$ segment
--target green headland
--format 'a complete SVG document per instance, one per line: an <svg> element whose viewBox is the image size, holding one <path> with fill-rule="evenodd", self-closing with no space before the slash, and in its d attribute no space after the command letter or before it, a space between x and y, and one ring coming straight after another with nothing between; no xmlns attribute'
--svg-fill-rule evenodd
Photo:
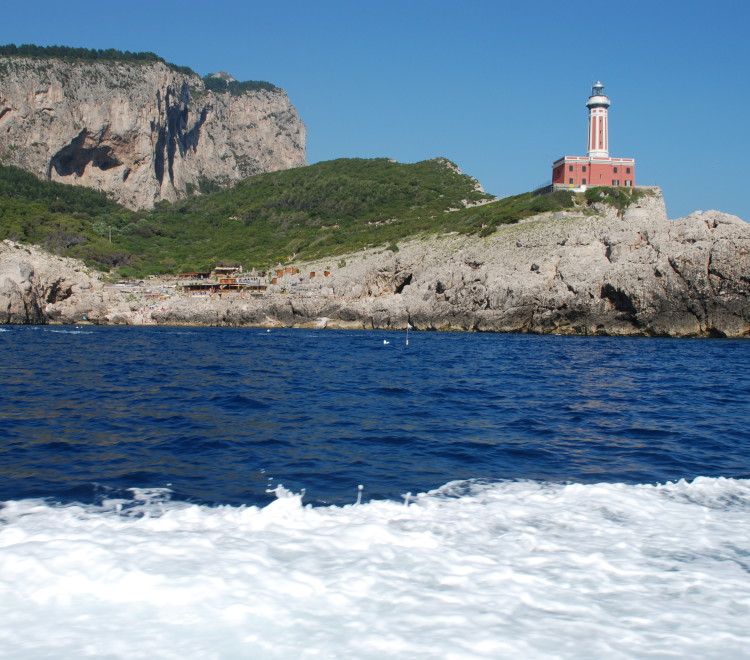
<svg viewBox="0 0 750 660"><path fill-rule="evenodd" d="M451 162L441 158L406 164L384 159L339 159L294 169L253 176L228 189L218 190L208 184L176 203L161 202L151 211L131 211L109 200L105 194L92 189L41 180L31 174L12 166L0 166L0 238L39 244L54 254L81 258L89 265L125 276L140 276L206 269L223 262L236 262L252 267L345 254L368 247L382 246L397 250L398 242L412 237L453 232L486 235L499 227L535 214L573 207L577 200L568 191L537 196L527 193L498 200L481 191L475 180L459 172Z"/></svg>

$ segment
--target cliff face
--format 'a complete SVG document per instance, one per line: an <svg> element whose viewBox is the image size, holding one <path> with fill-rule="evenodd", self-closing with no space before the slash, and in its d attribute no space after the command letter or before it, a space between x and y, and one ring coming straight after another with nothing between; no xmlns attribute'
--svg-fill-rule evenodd
<svg viewBox="0 0 750 660"><path fill-rule="evenodd" d="M162 63L130 63L70 62L54 59L0 57L0 160L52 180L93 187L105 191L117 201L131 208L148 208L161 199L173 200L208 181L223 185L257 173L306 165L304 126L283 90L256 90L237 95L207 91L199 76L177 72Z"/></svg>

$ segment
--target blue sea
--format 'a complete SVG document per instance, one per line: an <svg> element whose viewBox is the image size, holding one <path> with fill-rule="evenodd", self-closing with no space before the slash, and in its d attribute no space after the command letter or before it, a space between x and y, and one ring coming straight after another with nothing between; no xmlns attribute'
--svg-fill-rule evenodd
<svg viewBox="0 0 750 660"><path fill-rule="evenodd" d="M587 658L750 657L750 341L705 340L282 329L30 326L0 328L0 656L15 658Z"/></svg>

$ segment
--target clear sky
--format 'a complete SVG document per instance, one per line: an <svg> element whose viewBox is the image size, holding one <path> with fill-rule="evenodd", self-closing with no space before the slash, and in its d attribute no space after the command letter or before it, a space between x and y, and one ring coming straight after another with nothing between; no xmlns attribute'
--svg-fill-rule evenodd
<svg viewBox="0 0 750 660"><path fill-rule="evenodd" d="M480 181L487 191L500 197L525 192L550 179L551 163L561 155L586 155L587 99L592 83L600 78L610 99L610 154L637 159L637 183L662 186L670 218L713 208L750 220L750 8L748 0L624 0L620 2L575 2L480 0L265 0L83 2L76 0L6 2L0 14L0 43L28 43L155 52L170 62L191 67L201 75L224 70L240 80L267 80L286 90L308 128L308 162L344 157L390 157L406 163L444 155Z"/></svg>

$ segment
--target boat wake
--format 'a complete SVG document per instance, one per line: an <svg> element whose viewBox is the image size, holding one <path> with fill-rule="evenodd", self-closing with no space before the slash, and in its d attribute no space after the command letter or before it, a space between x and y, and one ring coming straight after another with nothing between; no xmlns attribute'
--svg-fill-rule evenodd
<svg viewBox="0 0 750 660"><path fill-rule="evenodd" d="M700 478L661 485L453 482L433 491L390 501L323 507L305 505L302 494L275 487L276 499L265 507L202 506L172 500L168 489L132 489L132 499L108 499L97 505L56 505L37 500L8 501L0 510L0 639L10 657L70 657L101 654L108 657L419 658L556 657L742 657L750 644L747 622L750 611L750 480Z"/></svg>

